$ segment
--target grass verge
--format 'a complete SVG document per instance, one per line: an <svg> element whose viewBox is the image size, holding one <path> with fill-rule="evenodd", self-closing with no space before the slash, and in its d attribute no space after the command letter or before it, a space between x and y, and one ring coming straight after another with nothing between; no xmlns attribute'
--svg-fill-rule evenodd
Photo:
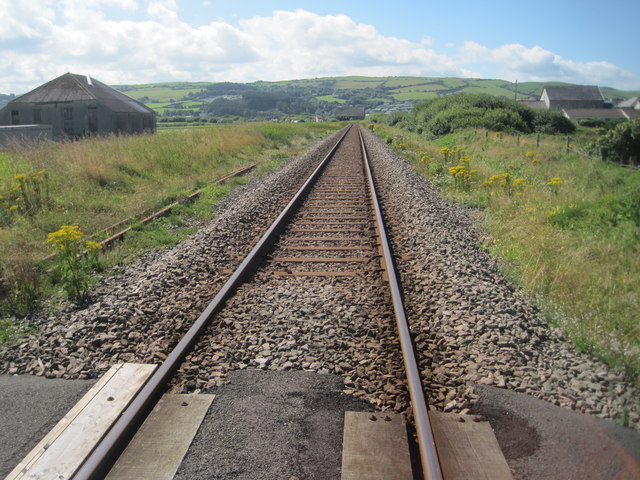
<svg viewBox="0 0 640 480"><path fill-rule="evenodd" d="M450 198L483 212L483 227L490 240L485 247L497 256L506 275L537 300L550 323L559 326L578 348L603 360L611 366L622 368L633 383L640 385L640 225L640 171L606 163L581 155L580 146L589 140L589 133L578 131L567 148L566 137L543 136L538 147L535 136L511 137L481 130L466 130L441 137L433 143L416 134L377 124L372 129Z"/></svg>
<svg viewBox="0 0 640 480"><path fill-rule="evenodd" d="M212 181L248 164L257 164L254 175L260 175L280 165L288 158L305 150L309 143L340 128L341 124L291 124L253 123L232 125L218 125L205 129L184 129L161 132L155 135L92 138L74 142L47 143L35 145L15 145L0 154L0 266L3 281L0 287L0 319L24 315L37 308L41 300L61 290L55 277L46 273L52 263L44 265L39 261L52 252L46 236L64 225L78 224L84 239L121 220L135 218L145 210L155 211L197 189L205 190L194 203L176 207L170 215L143 226L137 225L115 249L101 259L101 265L106 266L135 258L143 251L175 244L193 232L196 222L210 220L215 213L214 205L244 179L234 179L223 185L212 185ZM0 323L0 343L16 338L12 321Z"/></svg>

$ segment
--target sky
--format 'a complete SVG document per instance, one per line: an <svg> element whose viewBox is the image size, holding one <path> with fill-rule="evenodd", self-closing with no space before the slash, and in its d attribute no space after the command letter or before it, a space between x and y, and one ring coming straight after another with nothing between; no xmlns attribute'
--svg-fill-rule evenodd
<svg viewBox="0 0 640 480"><path fill-rule="evenodd" d="M178 81L270 81L345 75L497 78L512 81L560 81L640 91L640 0L562 0L529 2L477 0L397 0L382 2L354 0L291 1L225 0L0 0L0 93L23 93L66 72L87 74L109 84L133 84Z"/></svg>

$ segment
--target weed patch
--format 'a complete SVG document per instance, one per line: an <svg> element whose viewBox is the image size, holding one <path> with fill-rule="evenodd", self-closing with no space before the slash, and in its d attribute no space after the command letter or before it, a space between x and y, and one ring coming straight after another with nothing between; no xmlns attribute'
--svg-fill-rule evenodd
<svg viewBox="0 0 640 480"><path fill-rule="evenodd" d="M640 193L640 171L631 170L580 155L591 139L589 133L577 132L568 152L566 138L543 135L538 146L536 136L495 135L483 130L462 130L431 142L421 135L377 124L374 130L382 139L392 139L389 144L452 199L475 208L483 208L485 233L494 240L488 248L497 256L507 277L547 306L549 322L559 325L578 347L614 366L625 370L631 380L640 386L640 296Z"/></svg>
<svg viewBox="0 0 640 480"><path fill-rule="evenodd" d="M147 249L160 248L175 244L194 232L198 222L209 221L215 214L215 205L234 187L247 180L231 179L224 185L210 185L216 180L246 165L257 164L254 175L264 174L306 147L310 141L326 136L343 125L337 124L291 124L253 123L232 125L213 125L207 128L163 131L152 135L89 138L73 142L53 142L35 145L15 145L0 154L0 268L3 281L0 293L0 314L5 317L25 314L37 308L41 299L61 287L73 298L81 299L89 293L94 270L133 260ZM52 243L47 244L47 234L59 231L61 225L81 225L83 242L93 234L125 219L145 217L144 212L156 211L202 187L203 192L195 202L178 206L169 216L137 228L98 262L78 269L69 258L62 260L59 249L52 274L45 274L52 264L39 266L39 260L50 254ZM91 239L97 241L108 237L109 232Z"/></svg>

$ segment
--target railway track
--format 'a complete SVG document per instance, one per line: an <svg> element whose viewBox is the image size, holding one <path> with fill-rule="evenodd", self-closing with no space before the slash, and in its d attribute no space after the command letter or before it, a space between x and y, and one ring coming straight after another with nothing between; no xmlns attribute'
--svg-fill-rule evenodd
<svg viewBox="0 0 640 480"><path fill-rule="evenodd" d="M351 125L239 266L105 437L72 478L78 479L101 478L162 393L169 388L175 391L196 392L216 384L230 371L250 367L284 369L302 369L343 375L347 391L366 398L381 408L404 412L408 410L405 379L416 429L424 479L438 479L441 474L399 288L396 279L371 169L359 128ZM342 307L325 309L323 299L329 296L340 297ZM328 333L329 343L313 340L319 332ZM354 355L361 359L356 366L348 358ZM297 348L300 342L305 345L304 352Z"/></svg>

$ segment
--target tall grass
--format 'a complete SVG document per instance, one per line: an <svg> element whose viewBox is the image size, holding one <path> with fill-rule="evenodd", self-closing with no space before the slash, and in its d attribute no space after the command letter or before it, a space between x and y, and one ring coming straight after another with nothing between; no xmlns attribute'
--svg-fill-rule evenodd
<svg viewBox="0 0 640 480"><path fill-rule="evenodd" d="M479 130L467 130L441 137L436 142L428 142L418 135L376 124L374 130L451 198L483 211L483 227L492 240L486 245L500 260L506 274L534 297L548 314L549 321L561 327L579 348L625 370L631 380L640 385L640 201L640 171L605 163L580 154L581 148L589 139L589 133L578 132L567 150L565 137L543 136L537 148L535 136L512 137ZM466 186L454 174L462 156L466 155L466 171L475 170Z"/></svg>
<svg viewBox="0 0 640 480"><path fill-rule="evenodd" d="M116 222L136 216L148 209L155 210L245 165L258 163L260 173L277 165L279 161L296 153L312 140L321 137L338 128L338 124L293 124L279 125L255 123L231 125L216 125L206 129L187 129L166 131L153 135L90 138L74 142L53 142L34 145L14 145L0 153L0 195L15 198L16 178L46 171L47 205L27 215L15 208L6 215L0 229L0 275L4 280L0 294L0 314L24 313L35 302L16 299L14 293L25 292L43 275L31 275L38 260L51 253L46 241L48 233L58 230L61 226L77 223L87 236L99 231Z"/></svg>

